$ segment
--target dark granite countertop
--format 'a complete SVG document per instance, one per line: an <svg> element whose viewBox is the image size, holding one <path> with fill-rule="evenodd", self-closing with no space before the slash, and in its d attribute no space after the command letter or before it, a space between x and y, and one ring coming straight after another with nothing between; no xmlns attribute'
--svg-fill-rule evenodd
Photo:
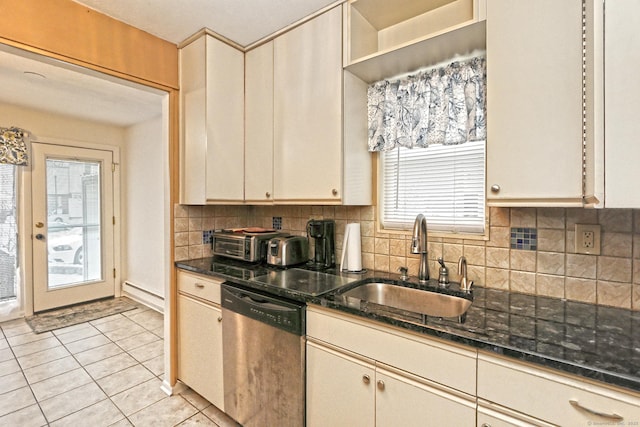
<svg viewBox="0 0 640 427"><path fill-rule="evenodd" d="M476 287L472 291L473 302L462 324L458 319L436 318L363 302L359 306L341 296L339 291L334 290L318 295L300 294L296 289L268 285L261 278L279 269L220 258L205 258L175 263L178 268L233 281L240 285L264 291L287 298L323 306L484 350L640 392L640 312L486 288ZM348 289L353 282L373 278L391 280L398 279L397 274L370 272L363 274L344 273L327 269L326 274L340 276L341 290ZM446 293L459 294L454 287Z"/></svg>

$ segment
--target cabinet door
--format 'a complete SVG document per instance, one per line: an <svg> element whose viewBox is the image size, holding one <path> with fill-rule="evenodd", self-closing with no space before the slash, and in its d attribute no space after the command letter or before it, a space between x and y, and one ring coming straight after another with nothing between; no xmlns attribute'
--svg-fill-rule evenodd
<svg viewBox="0 0 640 427"><path fill-rule="evenodd" d="M582 2L578 0L541 0L532 2L528 0L487 0L487 197L489 205L566 206L582 206Z"/></svg>
<svg viewBox="0 0 640 427"><path fill-rule="evenodd" d="M245 199L248 202L272 202L273 186L273 48L272 41L246 53L245 60L246 64L245 77Z"/></svg>
<svg viewBox="0 0 640 427"><path fill-rule="evenodd" d="M479 403L477 411L477 427L552 427L552 425L537 419L502 408L491 403L486 402L484 403Z"/></svg>
<svg viewBox="0 0 640 427"><path fill-rule="evenodd" d="M640 61L640 3L636 0L607 0L605 4L604 65L605 87L605 208L640 208L640 193L637 189L637 184L640 180L640 170L637 165L640 154L640 145L636 142L640 129L640 122L638 118L640 111L640 84L638 80L636 66Z"/></svg>
<svg viewBox="0 0 640 427"><path fill-rule="evenodd" d="M487 354L480 354L478 360L477 391L478 398L491 402L513 411L543 420L551 424L563 426L594 425L598 423L622 424L640 419L640 397L635 393L628 393L584 382L579 378L574 378L539 370L538 367Z"/></svg>
<svg viewBox="0 0 640 427"><path fill-rule="evenodd" d="M336 7L274 40L274 196L275 200L340 202L342 164L342 11L340 7Z"/></svg>
<svg viewBox="0 0 640 427"><path fill-rule="evenodd" d="M332 426L371 427L375 425L374 413L375 397L374 387L375 375L373 364L308 342L307 347L307 382L306 425L310 427Z"/></svg>
<svg viewBox="0 0 640 427"><path fill-rule="evenodd" d="M244 54L237 50L209 36L204 36L180 49L181 112L181 133L180 202L184 204L204 204L208 202L236 202L244 200Z"/></svg>
<svg viewBox="0 0 640 427"><path fill-rule="evenodd" d="M207 147L205 117L206 108L205 77L205 39L201 38L180 49L180 95L181 101L180 170L180 204L205 204L206 151Z"/></svg>
<svg viewBox="0 0 640 427"><path fill-rule="evenodd" d="M212 37L207 36L206 67L207 71L206 92L206 128L207 140L206 163L206 197L208 201L243 201L244 197L244 53Z"/></svg>
<svg viewBox="0 0 640 427"><path fill-rule="evenodd" d="M468 400L412 380L391 372L378 368L376 375L376 427L413 426L443 426L447 425L466 426L474 426L476 419L476 407L475 400Z"/></svg>
<svg viewBox="0 0 640 427"><path fill-rule="evenodd" d="M200 302L179 294L178 299L178 378L187 385L221 410L224 410L222 347L222 338L221 309Z"/></svg>

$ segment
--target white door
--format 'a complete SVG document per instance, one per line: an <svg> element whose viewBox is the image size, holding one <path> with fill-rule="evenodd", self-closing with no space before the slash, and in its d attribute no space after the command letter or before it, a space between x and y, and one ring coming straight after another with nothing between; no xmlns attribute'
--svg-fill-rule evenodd
<svg viewBox="0 0 640 427"><path fill-rule="evenodd" d="M33 143L32 192L33 225L32 229L33 243L33 291L35 312L97 299L113 296L115 288L114 269L113 180L112 176L113 152L109 151L45 144Z"/></svg>

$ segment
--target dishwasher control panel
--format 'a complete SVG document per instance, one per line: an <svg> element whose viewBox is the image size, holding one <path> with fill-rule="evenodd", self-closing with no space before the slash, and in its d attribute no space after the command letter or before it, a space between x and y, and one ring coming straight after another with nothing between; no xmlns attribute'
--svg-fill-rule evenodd
<svg viewBox="0 0 640 427"><path fill-rule="evenodd" d="M238 285L231 285L225 282L222 286L221 300L223 308L269 325L300 336L305 335L305 304L293 302L276 297L272 295L268 295L254 291L236 287Z"/></svg>

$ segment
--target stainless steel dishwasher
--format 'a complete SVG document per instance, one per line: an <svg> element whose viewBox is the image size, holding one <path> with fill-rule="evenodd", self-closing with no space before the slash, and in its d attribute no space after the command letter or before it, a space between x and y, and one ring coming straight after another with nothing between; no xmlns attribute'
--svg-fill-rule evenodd
<svg viewBox="0 0 640 427"><path fill-rule="evenodd" d="M305 424L305 305L237 287L227 282L222 285L223 346L224 384L224 398L225 412L245 427L286 426L299 427Z"/></svg>

